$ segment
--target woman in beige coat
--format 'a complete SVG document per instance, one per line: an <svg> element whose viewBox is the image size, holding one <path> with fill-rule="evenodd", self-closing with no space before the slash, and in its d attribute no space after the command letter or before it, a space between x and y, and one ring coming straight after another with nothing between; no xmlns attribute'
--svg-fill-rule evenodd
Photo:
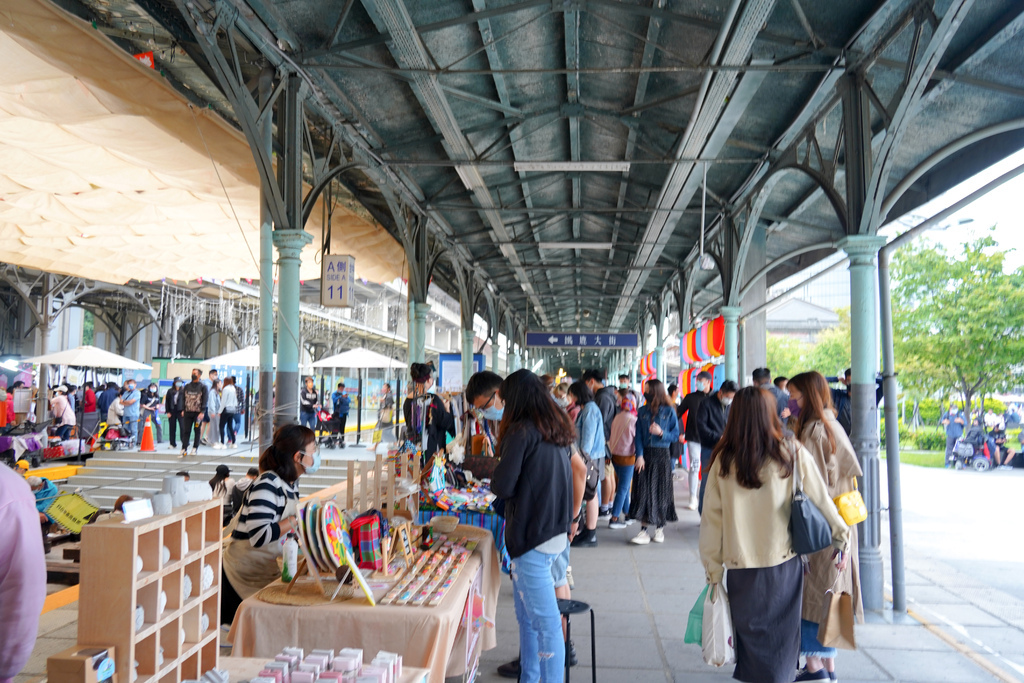
<svg viewBox="0 0 1024 683"><path fill-rule="evenodd" d="M831 401L831 393L824 377L818 372L806 372L791 378L788 385L793 408L799 407L789 425L813 459L826 483L829 498L834 498L855 488L857 477L863 474L849 438L837 420ZM836 650L821 645L817 638L818 626L825 608L825 594L830 590L837 594L847 592L852 596L857 620L864 622L859 579L857 527L851 527L849 553L851 560L843 571L837 571L831 551L826 549L808 557L809 568L805 578L803 592L801 653L806 657L806 668L797 676L796 681L836 680L835 667Z"/></svg>
<svg viewBox="0 0 1024 683"><path fill-rule="evenodd" d="M736 665L733 678L748 683L791 683L801 647L801 597L803 593L803 565L793 548L790 523L794 486L794 472L798 470L804 493L822 513L832 530L832 547L837 566L846 567L849 529L828 497L826 485L811 455L794 438L784 436L774 396L754 386L737 391L721 440L714 447L708 472L699 539L700 556L710 584L720 584L725 576L734 631Z"/></svg>

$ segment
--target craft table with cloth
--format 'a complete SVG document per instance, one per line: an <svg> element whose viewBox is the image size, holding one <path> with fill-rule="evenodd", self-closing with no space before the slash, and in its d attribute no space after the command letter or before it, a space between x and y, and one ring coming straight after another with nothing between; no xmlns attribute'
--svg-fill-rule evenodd
<svg viewBox="0 0 1024 683"><path fill-rule="evenodd" d="M360 648L371 654L381 650L402 654L404 666L429 669L429 683L443 683L445 677L463 675L465 667L464 659L453 652L467 599L475 577L479 571L484 603L484 616L494 623L500 583L499 562L491 532L461 524L448 538L465 538L478 542L477 546L449 592L438 606L371 605L362 596L330 603L304 606L269 604L258 599L258 594L243 601L237 612L228 637L233 646L232 655L236 657L256 657L273 659L283 648L298 645L308 650L319 649ZM484 628L480 638L483 651L496 647L495 628ZM389 589L374 588L374 596L378 601Z"/></svg>

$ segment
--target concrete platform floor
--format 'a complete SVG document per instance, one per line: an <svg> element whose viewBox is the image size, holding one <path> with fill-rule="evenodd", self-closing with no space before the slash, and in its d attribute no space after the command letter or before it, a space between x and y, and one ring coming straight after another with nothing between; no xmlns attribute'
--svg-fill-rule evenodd
<svg viewBox="0 0 1024 683"><path fill-rule="evenodd" d="M731 680L731 667L716 670L704 664L698 647L682 643L687 614L705 581L697 551L699 519L695 512L679 509L680 522L667 526L664 545L632 546L626 542L638 529L636 525L617 531L608 530L606 519L599 526L599 547L572 551L573 597L593 605L597 616L596 640L599 682L606 683L710 683ZM907 587L911 610L929 625L910 618L893 624L891 614L857 627L858 651L840 651L836 669L843 683L967 683L1024 681L1024 625L1021 621L1024 594L1000 591L927 552L918 552L912 536L908 537ZM39 636L30 661L14 683L27 683L45 675L46 657L74 645L78 618L77 602L42 615ZM511 596L511 583L504 577L497 615L498 647L483 653L478 681L488 683L503 681L495 672L497 666L518 656L518 632ZM1002 480L997 472L987 478L957 479L962 473L921 472L921 468L904 466L904 482L911 493L916 485L934 491L936 478L952 477L949 482L963 495L963 487L977 484L988 490L1020 486L1024 479ZM588 617L577 618L572 627L581 665L572 670L572 680L590 681L590 630ZM676 482L676 501L686 501L686 483ZM1017 580L1024 579L1018 563L1012 562ZM907 495L908 510L916 505L915 496Z"/></svg>

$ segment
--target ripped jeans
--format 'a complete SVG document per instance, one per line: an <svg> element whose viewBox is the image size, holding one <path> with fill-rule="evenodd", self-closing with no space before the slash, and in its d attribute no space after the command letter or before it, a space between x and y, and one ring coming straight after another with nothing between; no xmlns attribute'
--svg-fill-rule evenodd
<svg viewBox="0 0 1024 683"><path fill-rule="evenodd" d="M557 605L551 568L558 555L546 554L536 550L531 550L511 561L511 569L515 611L519 627L520 643L521 683L558 682L563 680L565 649L561 625L561 618Z"/></svg>

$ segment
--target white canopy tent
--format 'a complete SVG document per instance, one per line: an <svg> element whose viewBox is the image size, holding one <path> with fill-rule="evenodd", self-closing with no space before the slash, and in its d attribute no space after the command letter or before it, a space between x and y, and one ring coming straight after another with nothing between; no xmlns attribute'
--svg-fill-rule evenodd
<svg viewBox="0 0 1024 683"><path fill-rule="evenodd" d="M358 402L359 407L356 412L357 418L357 432L356 444L360 443L360 435L362 430L363 396L363 370L373 369L394 370L400 370L408 367L406 363L364 348L358 348L324 358L311 364L313 368L331 368L356 369L358 374Z"/></svg>
<svg viewBox="0 0 1024 683"><path fill-rule="evenodd" d="M201 364L210 365L233 366L250 368L259 366L260 362L259 345L254 345L204 360ZM275 353L272 360L275 367L277 358Z"/></svg>
<svg viewBox="0 0 1024 683"><path fill-rule="evenodd" d="M79 347L47 354L27 359L25 362L38 364L110 369L141 370L152 370L151 366L111 352L89 345L84 345Z"/></svg>
<svg viewBox="0 0 1024 683"><path fill-rule="evenodd" d="M342 368L365 369L403 369L408 367L406 363L363 348L354 349L322 359L313 363L312 368Z"/></svg>

